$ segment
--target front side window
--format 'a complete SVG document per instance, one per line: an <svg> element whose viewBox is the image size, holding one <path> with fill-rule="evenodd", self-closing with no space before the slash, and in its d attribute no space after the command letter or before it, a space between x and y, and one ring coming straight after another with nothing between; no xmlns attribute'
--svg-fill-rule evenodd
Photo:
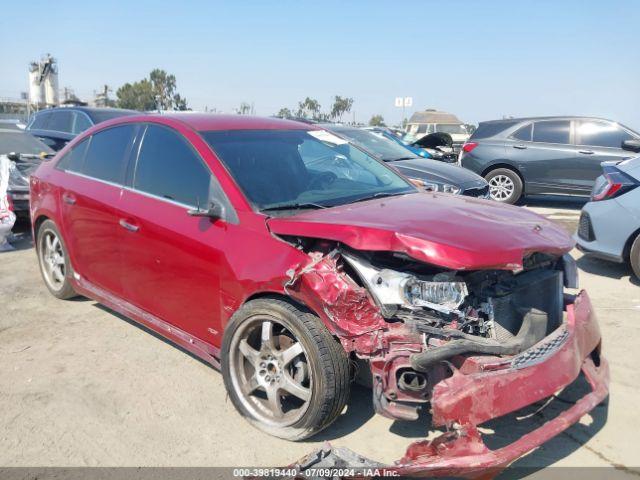
<svg viewBox="0 0 640 480"><path fill-rule="evenodd" d="M558 121L552 120L554 121L545 121L535 122L533 129L533 141L543 143L566 144L570 144L570 122L562 120Z"/></svg>
<svg viewBox="0 0 640 480"><path fill-rule="evenodd" d="M135 130L135 125L123 125L114 127L95 133L91 138L82 169L82 173L88 176L102 180L115 183L122 183L124 175L124 166L126 158L132 143Z"/></svg>
<svg viewBox="0 0 640 480"><path fill-rule="evenodd" d="M55 168L62 170L66 170L76 172L81 172L85 155L89 144L89 138L86 138L76 145L59 160Z"/></svg>
<svg viewBox="0 0 640 480"><path fill-rule="evenodd" d="M260 210L284 208L323 208L383 196L402 194L417 191L407 181L375 159L341 138L325 130L238 130L234 131L206 131L201 133L220 159L249 200Z"/></svg>
<svg viewBox="0 0 640 480"><path fill-rule="evenodd" d="M579 122L576 131L578 145L614 148L621 148L622 142L626 140L630 140L634 138L632 135L625 131L617 125L612 123L595 121L589 121L585 120Z"/></svg>
<svg viewBox="0 0 640 480"><path fill-rule="evenodd" d="M529 124L517 130L513 133L512 138L523 141L531 141L532 137L532 124Z"/></svg>
<svg viewBox="0 0 640 480"><path fill-rule="evenodd" d="M61 110L63 111L56 111L51 113L51 117L49 121L48 125L46 129L48 130L60 132L69 133L72 131L73 116L73 112L67 111Z"/></svg>
<svg viewBox="0 0 640 480"><path fill-rule="evenodd" d="M206 207L209 199L209 188L211 180L211 173L197 154L178 133L163 127L149 125L145 133L135 169L133 187L137 190L186 205Z"/></svg>

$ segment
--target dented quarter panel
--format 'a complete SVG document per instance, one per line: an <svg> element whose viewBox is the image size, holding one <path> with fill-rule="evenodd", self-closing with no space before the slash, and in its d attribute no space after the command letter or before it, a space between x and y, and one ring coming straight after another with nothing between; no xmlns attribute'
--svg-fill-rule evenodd
<svg viewBox="0 0 640 480"><path fill-rule="evenodd" d="M541 252L560 255L570 251L575 243L562 227L532 212L516 207L468 197L429 193L415 193L377 200L365 201L332 208L305 212L289 217L268 219L268 225L272 232L283 235L294 235L335 240L359 250L401 252L421 261L455 270L494 269L514 270L521 267L524 256L532 252Z"/></svg>

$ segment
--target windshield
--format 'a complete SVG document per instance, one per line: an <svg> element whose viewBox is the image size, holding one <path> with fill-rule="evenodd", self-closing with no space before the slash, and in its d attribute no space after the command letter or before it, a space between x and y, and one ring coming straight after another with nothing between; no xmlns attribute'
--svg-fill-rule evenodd
<svg viewBox="0 0 640 480"><path fill-rule="evenodd" d="M468 133L464 125L460 124L436 124L436 132L446 133L451 134L462 134L466 135Z"/></svg>
<svg viewBox="0 0 640 480"><path fill-rule="evenodd" d="M42 142L28 133L14 130L0 130L0 154L7 154L12 152L26 154L39 154L42 152L49 153L53 153L52 149Z"/></svg>
<svg viewBox="0 0 640 480"><path fill-rule="evenodd" d="M377 156L384 161L391 161L403 159L412 159L417 157L411 151L395 142L386 138L380 134L378 134L365 130L346 127L338 127L330 126L329 129L361 145L364 149Z"/></svg>
<svg viewBox="0 0 640 480"><path fill-rule="evenodd" d="M393 195L417 191L407 181L378 161L344 140L324 130L235 130L231 131L205 131L200 133L214 150L249 200L260 210L278 209L282 207L301 208L321 208L350 203L378 196Z"/></svg>

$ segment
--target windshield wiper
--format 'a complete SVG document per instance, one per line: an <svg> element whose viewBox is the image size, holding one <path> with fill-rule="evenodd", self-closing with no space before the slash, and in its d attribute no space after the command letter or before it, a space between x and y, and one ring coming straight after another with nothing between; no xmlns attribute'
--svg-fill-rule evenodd
<svg viewBox="0 0 640 480"><path fill-rule="evenodd" d="M385 159L385 161L390 162L405 160L413 160L419 158L421 158L416 155L412 156L400 157L395 158L387 159Z"/></svg>
<svg viewBox="0 0 640 480"><path fill-rule="evenodd" d="M272 206L270 207L262 208L261 211L280 211L284 210L305 209L323 209L328 207L324 205L313 203L292 203L290 204L284 204Z"/></svg>
<svg viewBox="0 0 640 480"><path fill-rule="evenodd" d="M385 192L379 192L372 195L360 198L357 199L350 203L354 203L373 199L389 197L401 195L408 192L397 192L393 193Z"/></svg>

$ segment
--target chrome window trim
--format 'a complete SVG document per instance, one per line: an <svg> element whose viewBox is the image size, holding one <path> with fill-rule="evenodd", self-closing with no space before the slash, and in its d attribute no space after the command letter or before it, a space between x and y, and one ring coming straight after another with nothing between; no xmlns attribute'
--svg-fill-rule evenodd
<svg viewBox="0 0 640 480"><path fill-rule="evenodd" d="M94 177L70 170L62 170L63 172L80 177L85 179L94 181L110 186L118 188L124 190L137 193L147 197L171 204L189 209L198 207L195 205L190 205L158 196L120 184L108 181Z"/></svg>

